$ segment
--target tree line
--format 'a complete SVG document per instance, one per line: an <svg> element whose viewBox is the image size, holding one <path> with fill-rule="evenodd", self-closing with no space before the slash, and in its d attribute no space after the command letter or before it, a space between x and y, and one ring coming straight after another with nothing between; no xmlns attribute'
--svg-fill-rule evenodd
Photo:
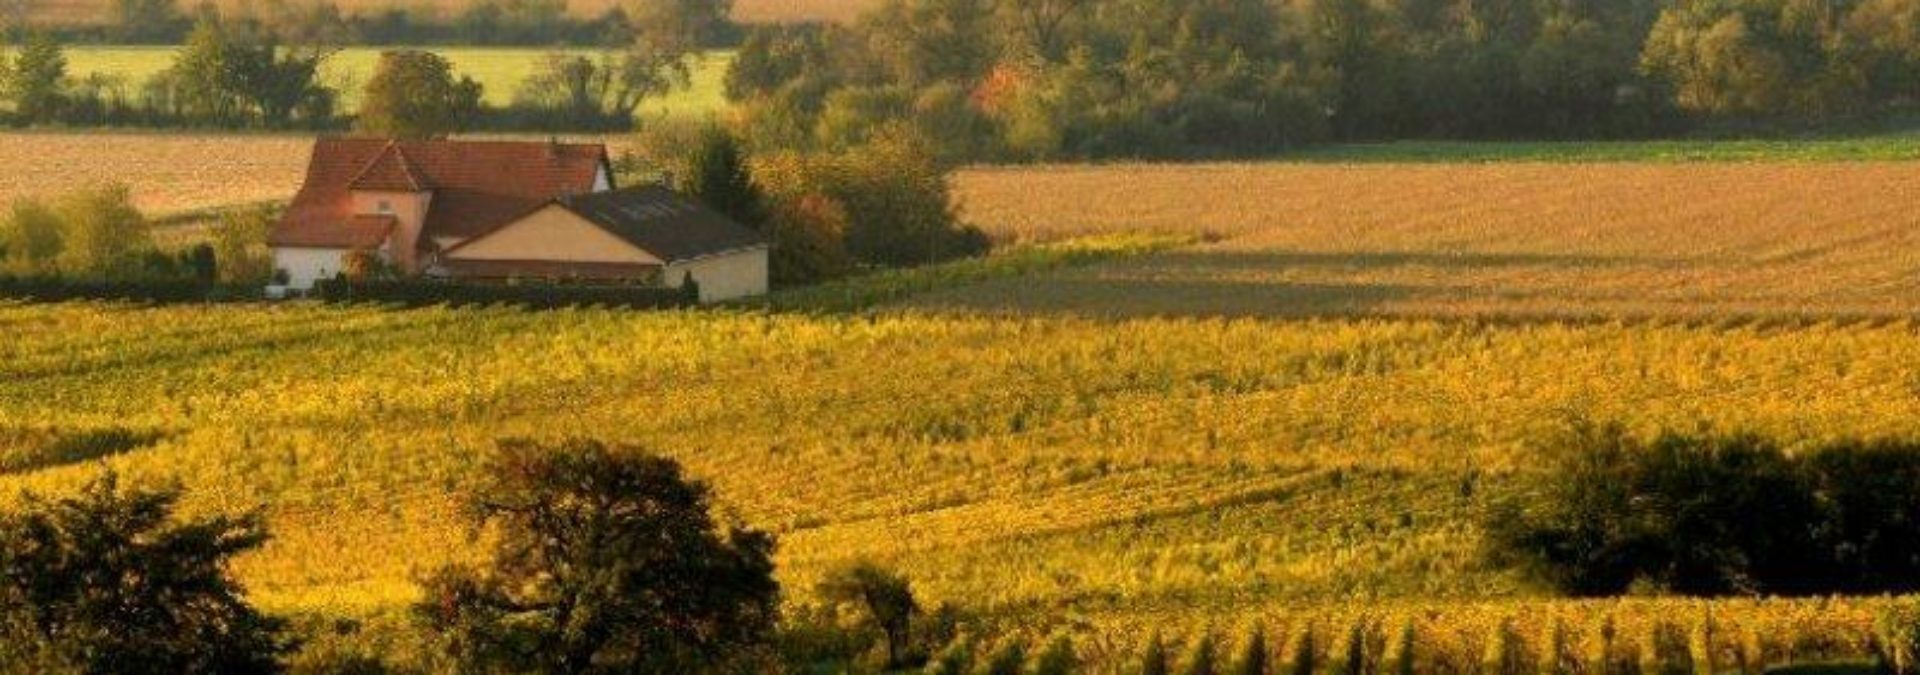
<svg viewBox="0 0 1920 675"><path fill-rule="evenodd" d="M948 156L967 159L1055 159L1267 153L1319 142L1401 139L1538 139L1644 137L1714 129L1776 130L1849 124L1910 111L1920 90L1920 0L887 0L852 25L764 26L748 34L727 80L727 95L743 106L754 138L784 147L844 146L887 126L910 126L939 141Z"/></svg>

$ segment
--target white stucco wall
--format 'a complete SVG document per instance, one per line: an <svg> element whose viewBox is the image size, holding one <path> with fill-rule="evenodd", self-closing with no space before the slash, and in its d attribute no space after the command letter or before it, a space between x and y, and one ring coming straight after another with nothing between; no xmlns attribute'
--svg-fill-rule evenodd
<svg viewBox="0 0 1920 675"><path fill-rule="evenodd" d="M343 249L298 248L273 248L274 265L276 270L283 270L288 274L290 288L303 291L311 288L316 280L331 279L342 270L344 258L348 251Z"/></svg>
<svg viewBox="0 0 1920 675"><path fill-rule="evenodd" d="M664 271L663 281L670 286L678 288L690 272L700 287L701 302L715 302L767 294L769 286L769 259L767 247L757 248L668 265Z"/></svg>

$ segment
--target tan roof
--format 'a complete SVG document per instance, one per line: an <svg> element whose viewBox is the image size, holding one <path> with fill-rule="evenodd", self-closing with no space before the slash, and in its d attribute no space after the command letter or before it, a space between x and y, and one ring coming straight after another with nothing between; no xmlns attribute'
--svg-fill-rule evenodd
<svg viewBox="0 0 1920 675"><path fill-rule="evenodd" d="M356 189L432 193L421 243L437 237L467 238L490 231L556 199L592 191L607 160L604 145L501 141L393 141L382 139L322 138L315 142L305 181L284 216L268 237L271 245L341 248L365 247L366 225L353 223L351 192Z"/></svg>

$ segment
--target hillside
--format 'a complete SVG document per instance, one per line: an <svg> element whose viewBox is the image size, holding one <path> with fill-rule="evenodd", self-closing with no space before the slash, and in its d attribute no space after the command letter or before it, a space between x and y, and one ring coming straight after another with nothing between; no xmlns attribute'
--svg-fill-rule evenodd
<svg viewBox="0 0 1920 675"><path fill-rule="evenodd" d="M1171 249L1133 246L1097 261L935 289L868 312L740 310L666 313L348 308L301 305L140 308L108 304L0 305L0 421L56 436L123 427L158 439L104 459L140 481L181 477L197 512L265 506L277 538L237 570L257 600L279 613L386 616L413 598L421 571L479 550L452 518L452 498L475 483L477 457L498 438L588 436L643 445L673 455L715 486L730 512L780 535L780 576L796 603L825 566L863 556L899 566L928 597L1023 625L1097 632L1148 623L1180 632L1303 607L1423 607L1498 617L1516 611L1479 603L1541 598L1543 592L1478 560L1478 514L1530 460L1531 446L1571 417L1619 421L1634 429L1749 431L1789 442L1920 436L1912 356L1920 347L1920 262L1914 258L1913 163L1273 164L972 169L956 180L967 214L1005 240L1058 241L1148 231L1195 243ZM142 196L151 207L187 208L285 194L299 174L297 139L214 140L179 137L119 174L137 184L176 186ZM1868 615L1840 607L1766 602L1729 615L1758 634L1777 619L1781 635L1860 628ZM69 487L98 469L88 458L35 456L1 447L0 493ZM77 156L90 139L14 136ZM80 163L8 175L51 185ZM183 171L193 151L238 163ZM1599 611L1646 617L1662 610L1629 604ZM1591 607L1560 605L1576 622L1592 619Z"/></svg>

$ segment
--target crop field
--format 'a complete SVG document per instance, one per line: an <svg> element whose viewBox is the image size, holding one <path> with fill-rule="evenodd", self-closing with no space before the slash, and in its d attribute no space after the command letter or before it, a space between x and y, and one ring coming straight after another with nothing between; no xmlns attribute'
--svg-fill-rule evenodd
<svg viewBox="0 0 1920 675"><path fill-rule="evenodd" d="M898 565L927 597L1013 620L1051 622L1083 614L1097 627L1150 620L1170 629L1333 602L1440 603L1538 597L1524 582L1477 562L1477 513L1506 490L1506 472L1528 462L1529 446L1569 416L1622 421L1634 427L1753 431L1793 442L1920 435L1919 327L1909 321L1720 326L1646 322L1587 325L1403 320L1025 319L883 313L874 317L740 312L661 312L341 309L307 305L155 308L79 304L0 307L0 416L10 427L57 435L123 428L158 440L103 460L138 481L185 480L195 512L265 507L277 539L237 568L256 600L279 612L377 616L408 602L423 571L478 550L452 516L452 498L475 483L477 458L498 438L586 436L640 444L675 456L716 487L728 511L780 535L781 577L799 603L823 566L862 556ZM99 470L94 458L43 456L16 447L0 489L64 490Z"/></svg>
<svg viewBox="0 0 1920 675"><path fill-rule="evenodd" d="M497 106L509 106L520 83L536 72L554 50L510 47L427 47L451 61L457 74L472 77L482 85L486 104ZM67 49L70 73L78 78L99 74L121 83L130 96L138 96L141 85L173 63L176 46L101 46L79 45ZM702 56L694 69L691 86L646 104L641 111L646 115L703 115L724 109L724 77L733 55L729 52L714 52ZM322 70L321 80L341 93L344 110L353 110L383 48L353 47L340 50L329 58Z"/></svg>
<svg viewBox="0 0 1920 675"><path fill-rule="evenodd" d="M733 8L733 19L745 23L787 23L817 21L850 22L862 12L876 4L876 0L735 0ZM32 4L31 21L46 25L93 25L108 22L111 4L102 0L42 0ZM456 16L473 3L468 0L338 0L337 4L345 14L372 14L398 7L415 12L415 16L447 20ZM582 18L596 18L619 4L616 0L571 0L567 3L569 15ZM249 4L239 0L221 0L212 4L225 10L251 10Z"/></svg>
<svg viewBox="0 0 1920 675"><path fill-rule="evenodd" d="M728 513L776 533L787 601L801 605L824 568L862 556L899 567L929 601L965 607L1034 642L1064 630L1107 664L1126 659L1152 629L1183 641L1211 628L1227 648L1257 620L1278 649L1342 653L1347 641L1444 671L1467 672L1509 637L1520 651L1643 662L1662 649L1722 663L1857 658L1870 650L1877 599L1729 601L1563 601L1479 557L1479 516L1567 419L1617 421L1637 431L1753 432L1797 447L1848 438L1920 438L1920 214L1920 163L1812 162L1790 155L1778 161L1327 162L966 169L955 180L965 213L1013 251L926 285L879 279L777 298L772 307L653 313L257 305L142 307L111 304L0 305L0 500L26 488L59 492L110 465L138 481L184 480L193 512L264 508L277 538L236 570L256 601L281 614L395 617L427 569L481 550L452 514L496 438L584 436L641 445L674 456L714 486ZM299 180L303 138L139 137L142 154L172 148L121 172L150 208L197 208L287 194ZM102 151L115 137L2 135L16 193L100 175L97 169L34 158ZM105 457L50 456L26 440L123 428L151 441Z"/></svg>

